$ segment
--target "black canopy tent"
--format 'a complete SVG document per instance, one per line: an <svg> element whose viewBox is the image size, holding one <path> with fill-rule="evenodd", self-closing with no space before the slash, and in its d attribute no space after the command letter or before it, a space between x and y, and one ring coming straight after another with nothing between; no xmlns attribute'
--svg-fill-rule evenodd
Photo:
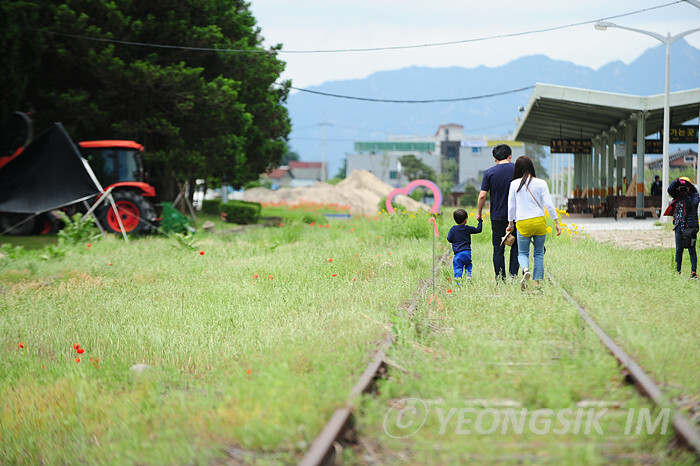
<svg viewBox="0 0 700 466"><path fill-rule="evenodd" d="M114 208L114 203L110 193L103 190L90 167L84 159L61 123L55 123L52 127L45 131L24 148L23 152L0 169L0 212L16 214L30 214L37 215L94 198L100 194L104 194L103 198L109 198Z"/></svg>
<svg viewBox="0 0 700 466"><path fill-rule="evenodd" d="M0 170L0 212L37 214L57 209L95 197L102 191L95 182L85 165L79 151L61 124L57 123L47 130L30 143L21 154L11 161Z"/></svg>

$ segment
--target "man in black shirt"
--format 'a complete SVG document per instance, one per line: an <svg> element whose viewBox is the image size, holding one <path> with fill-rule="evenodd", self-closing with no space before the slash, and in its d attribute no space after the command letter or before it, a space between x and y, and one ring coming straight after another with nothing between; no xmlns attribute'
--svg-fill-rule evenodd
<svg viewBox="0 0 700 466"><path fill-rule="evenodd" d="M490 193L490 215L492 231L493 257L494 270L497 279L505 280L506 275L505 262L505 245L500 244L508 224L508 196L510 184L513 179L514 166L512 162L512 151L509 145L501 144L494 148L492 152L496 165L485 171L478 199L476 219L481 220L487 194ZM509 262L509 274L511 278L517 277L519 268L517 257L518 253L517 242L511 246Z"/></svg>

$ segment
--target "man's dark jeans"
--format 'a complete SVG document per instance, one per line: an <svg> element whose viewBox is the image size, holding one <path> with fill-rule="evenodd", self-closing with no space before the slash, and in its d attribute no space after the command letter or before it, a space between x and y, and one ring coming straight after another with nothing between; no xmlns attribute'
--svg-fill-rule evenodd
<svg viewBox="0 0 700 466"><path fill-rule="evenodd" d="M497 278L506 279L505 260L505 251L508 247L500 244L503 236L505 236L505 231L509 222L506 220L491 220L492 232L493 256L494 271ZM517 241L510 247L509 270L509 276L518 276L519 265L517 257L518 255Z"/></svg>

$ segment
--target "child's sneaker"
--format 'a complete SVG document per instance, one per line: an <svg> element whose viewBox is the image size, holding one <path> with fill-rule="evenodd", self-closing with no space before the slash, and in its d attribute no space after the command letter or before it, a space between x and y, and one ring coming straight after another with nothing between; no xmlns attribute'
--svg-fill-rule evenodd
<svg viewBox="0 0 700 466"><path fill-rule="evenodd" d="M531 276L531 272L527 269L523 269L523 278L522 278L520 283L521 287L521 290L524 291L527 287L527 282L530 280Z"/></svg>
<svg viewBox="0 0 700 466"><path fill-rule="evenodd" d="M694 280L697 281L698 279L697 272L691 272L690 280Z"/></svg>

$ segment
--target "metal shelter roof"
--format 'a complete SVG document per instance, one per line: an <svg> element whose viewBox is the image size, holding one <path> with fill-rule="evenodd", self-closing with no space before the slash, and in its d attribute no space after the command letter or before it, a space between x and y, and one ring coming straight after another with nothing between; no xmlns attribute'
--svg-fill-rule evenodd
<svg viewBox="0 0 700 466"><path fill-rule="evenodd" d="M621 129L623 122L628 123L635 119L640 112L646 112L645 136L659 132L663 127L664 95L639 96L613 93L537 83L523 114L517 125L514 140L548 146L551 139L566 138L592 139L613 128ZM678 125L698 117L700 106L700 89L669 93L670 125Z"/></svg>

